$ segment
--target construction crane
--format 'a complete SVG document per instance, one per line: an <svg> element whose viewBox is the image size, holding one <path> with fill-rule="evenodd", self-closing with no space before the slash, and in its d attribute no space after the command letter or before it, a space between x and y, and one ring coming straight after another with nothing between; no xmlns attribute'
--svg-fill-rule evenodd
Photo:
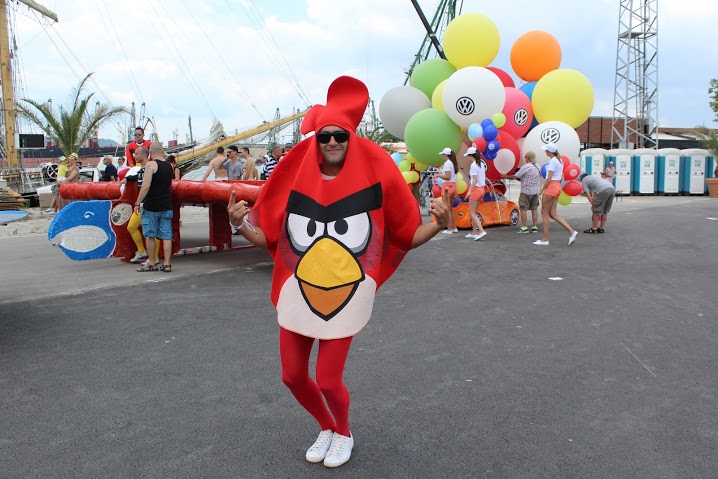
<svg viewBox="0 0 718 479"><path fill-rule="evenodd" d="M416 0L412 0L412 4L417 12L427 32L420 48L406 74L407 74L404 85L408 83L410 77L416 67L428 58L433 47L439 57L443 59L446 59L440 43L437 37L456 16L461 13L463 6L463 0L459 1L459 5L457 10L457 0L441 0L432 19L430 24Z"/></svg>

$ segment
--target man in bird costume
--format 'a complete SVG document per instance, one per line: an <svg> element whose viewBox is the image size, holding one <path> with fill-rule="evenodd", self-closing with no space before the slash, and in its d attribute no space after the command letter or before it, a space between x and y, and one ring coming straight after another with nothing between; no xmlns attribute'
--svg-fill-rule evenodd
<svg viewBox="0 0 718 479"><path fill-rule="evenodd" d="M423 225L416 201L390 156L379 146L354 134L369 101L368 90L360 80L344 76L335 80L329 88L326 105L314 105L303 119L302 134L316 133L294 147L280 162L263 188L251 214L245 201L236 202L233 194L228 207L231 223L253 244L268 249L274 260L271 298L278 312L282 380L297 400L319 423L321 433L306 454L306 461L336 468L349 460L354 442L349 426L349 393L341 378L352 339L366 324L370 318L377 289L392 275L408 251L426 242L446 226L450 214L445 202L433 201L429 211L437 220ZM319 340L315 382L309 375L309 358L315 338Z"/></svg>

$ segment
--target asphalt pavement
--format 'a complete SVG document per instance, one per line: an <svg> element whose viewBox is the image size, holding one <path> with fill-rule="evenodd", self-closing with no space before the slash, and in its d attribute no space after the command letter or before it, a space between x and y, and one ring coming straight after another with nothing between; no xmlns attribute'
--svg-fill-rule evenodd
<svg viewBox="0 0 718 479"><path fill-rule="evenodd" d="M272 262L266 252L254 249L175 258L173 273L141 273L115 259L73 263L41 236L0 240L0 253L4 283L0 291L0 478L713 478L718 477L718 305L716 301L718 242L718 200L700 197L628 198L616 203L604 235L580 234L576 244L567 247L568 234L553 223L550 247L532 246L538 234L516 235L514 227L490 227L484 241L441 235L407 256L395 275L379 290L371 322L354 340L344 377L352 395L351 426L356 445L351 460L336 471L305 462L304 452L320 430L280 381L276 317L269 298ZM579 203L560 210L580 232L590 226L587 206ZM206 235L206 224L183 226L187 243L200 244Z"/></svg>

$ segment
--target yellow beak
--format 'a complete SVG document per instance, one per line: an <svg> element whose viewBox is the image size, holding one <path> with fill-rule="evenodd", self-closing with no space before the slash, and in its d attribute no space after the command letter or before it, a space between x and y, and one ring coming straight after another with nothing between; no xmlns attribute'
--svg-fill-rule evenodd
<svg viewBox="0 0 718 479"><path fill-rule="evenodd" d="M364 278L364 274L359 264L352 254L336 241L329 238L322 238L303 255L296 269L296 274L304 297L311 309L325 319L329 319L341 310L351 298L358 285Z"/></svg>

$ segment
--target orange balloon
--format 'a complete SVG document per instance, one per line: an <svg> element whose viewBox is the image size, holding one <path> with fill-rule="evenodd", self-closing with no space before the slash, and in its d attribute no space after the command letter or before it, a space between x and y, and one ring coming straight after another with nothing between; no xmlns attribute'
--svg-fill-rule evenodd
<svg viewBox="0 0 718 479"><path fill-rule="evenodd" d="M527 82L536 81L549 72L559 68L561 62L562 54L560 45L556 39L550 34L546 32L537 30L528 32L520 36L513 45L510 54L510 59L512 67L517 76Z"/></svg>

